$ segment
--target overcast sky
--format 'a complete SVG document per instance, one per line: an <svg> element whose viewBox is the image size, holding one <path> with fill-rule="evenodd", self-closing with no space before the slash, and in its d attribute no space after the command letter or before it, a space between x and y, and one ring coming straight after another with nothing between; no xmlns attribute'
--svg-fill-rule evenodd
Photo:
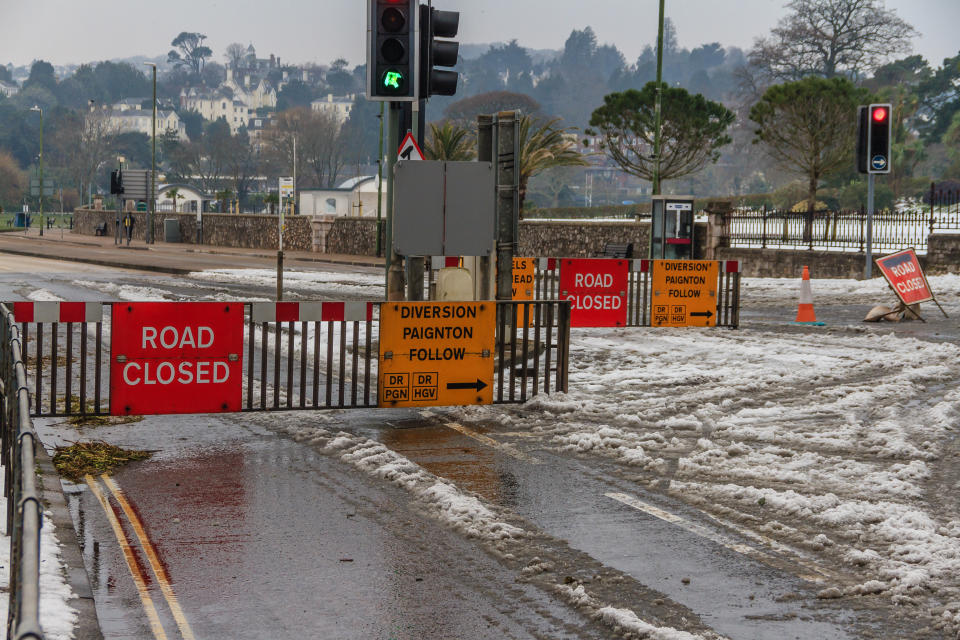
<svg viewBox="0 0 960 640"><path fill-rule="evenodd" d="M341 55L354 64L363 63L367 0L279 0L253 2L249 0L166 0L160 3L135 0L0 0L0 63L28 64L38 58L60 65L140 55L159 56L170 50L170 42L180 31L196 31L206 34L216 62L224 63L224 48L232 42L253 43L260 58L273 53L290 63L328 63ZM656 38L657 0L435 0L434 7L461 11L460 42L483 43L516 39L524 46L537 49L560 49L572 29L592 26L601 44L615 44L631 63ZM749 49L755 37L766 35L785 13L785 0L666 0L666 13L676 24L680 46L691 48L709 42ZM887 0L887 4L921 33L913 47L935 67L960 51L960 0Z"/></svg>

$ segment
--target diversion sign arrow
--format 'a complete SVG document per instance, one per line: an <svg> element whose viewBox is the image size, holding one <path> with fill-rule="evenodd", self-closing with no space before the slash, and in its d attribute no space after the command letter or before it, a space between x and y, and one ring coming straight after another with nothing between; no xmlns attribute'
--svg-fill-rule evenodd
<svg viewBox="0 0 960 640"><path fill-rule="evenodd" d="M692 317L700 317L711 318L713 315L712 311L707 310L709 311L703 312L691 312L690 315Z"/></svg>
<svg viewBox="0 0 960 640"><path fill-rule="evenodd" d="M476 382L458 383L446 383L446 390L472 390L479 391L487 387L487 384L477 378Z"/></svg>

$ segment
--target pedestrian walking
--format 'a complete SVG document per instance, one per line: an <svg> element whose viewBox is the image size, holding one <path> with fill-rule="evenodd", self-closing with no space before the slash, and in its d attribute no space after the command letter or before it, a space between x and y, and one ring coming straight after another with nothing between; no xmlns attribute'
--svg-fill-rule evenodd
<svg viewBox="0 0 960 640"><path fill-rule="evenodd" d="M128 247L131 242L134 224L134 220L131 212L128 211L125 216L123 220L123 226L125 231L127 242Z"/></svg>

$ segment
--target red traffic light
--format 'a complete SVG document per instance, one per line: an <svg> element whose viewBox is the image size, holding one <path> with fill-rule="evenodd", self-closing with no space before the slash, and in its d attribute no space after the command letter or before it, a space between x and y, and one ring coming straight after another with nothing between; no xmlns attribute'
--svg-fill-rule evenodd
<svg viewBox="0 0 960 640"><path fill-rule="evenodd" d="M872 112L872 117L875 122L880 123L886 121L888 115L888 111L886 107L875 107Z"/></svg>

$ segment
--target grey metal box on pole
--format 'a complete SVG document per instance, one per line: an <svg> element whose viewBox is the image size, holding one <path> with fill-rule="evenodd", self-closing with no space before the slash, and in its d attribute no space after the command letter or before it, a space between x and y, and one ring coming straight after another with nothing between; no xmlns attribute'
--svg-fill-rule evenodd
<svg viewBox="0 0 960 640"><path fill-rule="evenodd" d="M398 254L408 256L456 255L461 256L486 256L490 254L495 230L495 184L492 162L459 162L399 161L394 168L394 216L393 245Z"/></svg>

